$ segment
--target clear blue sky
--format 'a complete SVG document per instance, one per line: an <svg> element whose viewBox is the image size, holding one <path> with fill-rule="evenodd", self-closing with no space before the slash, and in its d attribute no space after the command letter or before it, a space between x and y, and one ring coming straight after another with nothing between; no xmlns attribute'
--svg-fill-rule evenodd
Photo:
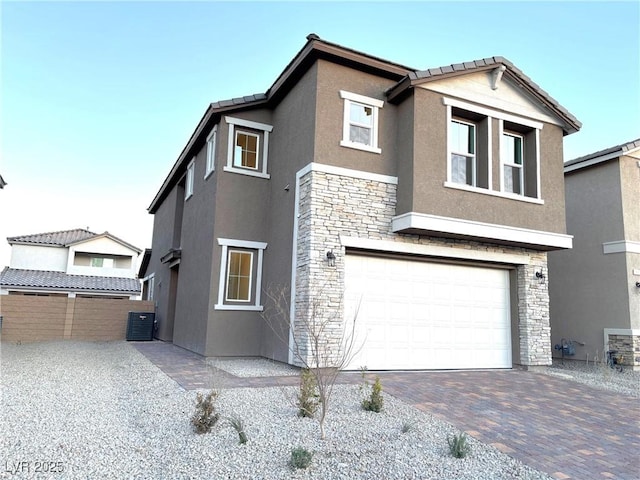
<svg viewBox="0 0 640 480"><path fill-rule="evenodd" d="M0 193L0 267L9 263L9 250L5 237L88 226L97 233L106 230L141 248L151 247L152 217L145 211L210 102L266 91L312 32L330 41L415 68L422 69L497 55L507 57L583 123L582 131L565 138L565 161L640 137L640 11L638 2L346 2L309 3L305 2L22 2L4 1L0 4L1 26L1 150L0 173L9 184Z"/></svg>

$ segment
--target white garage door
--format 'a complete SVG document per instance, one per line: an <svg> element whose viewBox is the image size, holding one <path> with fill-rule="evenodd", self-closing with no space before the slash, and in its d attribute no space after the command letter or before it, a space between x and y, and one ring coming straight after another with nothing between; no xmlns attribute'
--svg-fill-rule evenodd
<svg viewBox="0 0 640 480"><path fill-rule="evenodd" d="M508 270L352 255L346 255L345 296L345 315L348 322L352 320L356 311L355 343L360 349L349 365L349 369L358 369L364 366L371 370L382 369L454 369L477 368L511 368L511 353L509 275Z"/></svg>

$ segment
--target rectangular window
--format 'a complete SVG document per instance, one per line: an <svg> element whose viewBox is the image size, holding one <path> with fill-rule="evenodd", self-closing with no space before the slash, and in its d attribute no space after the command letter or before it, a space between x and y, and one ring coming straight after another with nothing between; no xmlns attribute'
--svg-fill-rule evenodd
<svg viewBox="0 0 640 480"><path fill-rule="evenodd" d="M258 159L259 139L258 135L243 131L236 130L236 134L233 167L249 168L255 170L258 168Z"/></svg>
<svg viewBox="0 0 640 480"><path fill-rule="evenodd" d="M193 195L194 187L194 181L195 161L195 157L190 163L187 168L185 186L185 199L189 198Z"/></svg>
<svg viewBox="0 0 640 480"><path fill-rule="evenodd" d="M98 257L91 257L91 267L102 268L114 268L114 259L112 258Z"/></svg>
<svg viewBox="0 0 640 480"><path fill-rule="evenodd" d="M274 126L249 120L226 116L224 118L229 127L227 161L222 171L267 179L271 178L268 172L268 160L269 138Z"/></svg>
<svg viewBox="0 0 640 480"><path fill-rule="evenodd" d="M239 310L262 311L261 298L262 267L264 255L264 251L267 247L267 243L223 238L218 238L218 244L222 247L218 294L218 300L214 308L218 310Z"/></svg>
<svg viewBox="0 0 640 480"><path fill-rule="evenodd" d="M251 295L251 282L253 262L253 252L234 250L229 250L228 254L227 271L227 276L226 301L238 301L249 302Z"/></svg>
<svg viewBox="0 0 640 480"><path fill-rule="evenodd" d="M449 137L451 156L451 182L473 186L477 186L476 177L476 148L475 144L476 140L476 128L474 124L452 119L449 130Z"/></svg>
<svg viewBox="0 0 640 480"><path fill-rule="evenodd" d="M380 100L344 91L340 91L340 95L344 102L343 138L340 144L342 146L364 150L375 153L381 153L381 149L378 146L378 121L379 109L383 107L384 102Z"/></svg>
<svg viewBox="0 0 640 480"><path fill-rule="evenodd" d="M523 137L512 133L503 132L501 146L501 155L503 167L503 190L506 192L522 195L524 190L523 187L524 178L523 163Z"/></svg>
<svg viewBox="0 0 640 480"><path fill-rule="evenodd" d="M215 156L217 133L217 125L215 125L207 138L207 155L206 168L205 179L215 170Z"/></svg>

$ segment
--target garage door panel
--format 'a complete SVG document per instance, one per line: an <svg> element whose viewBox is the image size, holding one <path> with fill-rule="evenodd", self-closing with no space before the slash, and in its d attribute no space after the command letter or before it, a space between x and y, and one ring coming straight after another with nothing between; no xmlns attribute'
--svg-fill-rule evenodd
<svg viewBox="0 0 640 480"><path fill-rule="evenodd" d="M351 255L347 255L345 280L346 292L345 312L355 312L353 303L361 298L362 304L356 323L357 337L364 346L348 368L356 369L364 365L371 369L511 368L511 344L508 272L505 270Z"/></svg>

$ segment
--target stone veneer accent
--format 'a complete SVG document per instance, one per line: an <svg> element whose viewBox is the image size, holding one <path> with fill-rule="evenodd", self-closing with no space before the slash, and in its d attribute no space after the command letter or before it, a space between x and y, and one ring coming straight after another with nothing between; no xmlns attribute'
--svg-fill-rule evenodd
<svg viewBox="0 0 640 480"><path fill-rule="evenodd" d="M339 351L339 342L342 337L345 247L341 245L340 235L407 243L479 250L525 255L530 259L528 265L516 265L518 308L518 320L512 319L512 326L517 325L519 340L519 361L514 357L514 362L526 366L551 365L551 348L546 253L528 249L504 246L480 242L396 233L391 231L392 218L396 213L396 184L311 170L300 178L299 189L296 284L296 311L294 329L298 345L304 345L307 339L302 336L305 314L309 319L310 303L316 302L315 310L321 309L331 315L329 332L330 342L334 343L334 353ZM335 267L328 267L326 256L327 250L333 250L336 256ZM542 271L546 277L542 280L536 279L535 271ZM310 350L302 348L302 354L308 354ZM310 292L322 294L309 296Z"/></svg>
<svg viewBox="0 0 640 480"><path fill-rule="evenodd" d="M618 355L623 357L621 364L627 366L631 366L635 369L640 366L640 336L636 335L631 335L609 334L609 344L608 346L609 350L618 350Z"/></svg>

